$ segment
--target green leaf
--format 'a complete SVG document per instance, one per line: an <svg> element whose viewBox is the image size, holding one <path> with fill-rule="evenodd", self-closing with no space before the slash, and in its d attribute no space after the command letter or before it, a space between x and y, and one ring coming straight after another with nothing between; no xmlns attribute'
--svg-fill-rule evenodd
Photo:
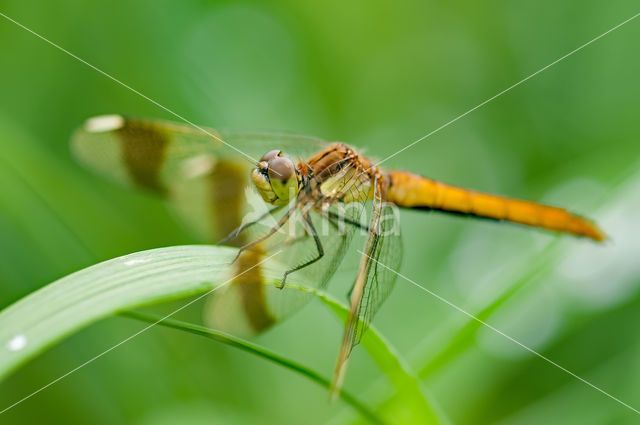
<svg viewBox="0 0 640 425"><path fill-rule="evenodd" d="M234 277L234 268L228 266L236 255L238 249L219 246L200 246L195 245L163 248L140 252L109 260L68 275L32 293L0 312L0 379L60 340L78 330L101 319L118 313L153 323L141 332L156 324L160 324L205 336L252 353L295 371L328 388L330 380L298 363L244 340L199 326L162 318L157 319L138 313L126 312L130 309L199 294L204 294L185 305L181 309L230 282ZM284 267L268 256L261 265L261 270L266 282L280 283ZM341 398L356 409L372 423L383 423L374 413L348 393L342 393Z"/></svg>
<svg viewBox="0 0 640 425"><path fill-rule="evenodd" d="M231 248L208 246L180 246L144 251L109 260L68 275L28 295L0 312L0 379L63 338L88 325L117 312L209 291L225 283L231 278L229 264L237 251Z"/></svg>

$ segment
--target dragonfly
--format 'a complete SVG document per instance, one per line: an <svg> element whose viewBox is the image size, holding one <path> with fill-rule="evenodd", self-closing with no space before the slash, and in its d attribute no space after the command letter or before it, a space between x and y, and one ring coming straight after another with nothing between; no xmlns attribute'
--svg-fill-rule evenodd
<svg viewBox="0 0 640 425"><path fill-rule="evenodd" d="M104 115L88 119L72 136L72 150L83 164L106 177L125 185L146 190L163 197L182 220L210 242L220 240L239 249L234 265L236 278L225 289L211 298L206 309L205 321L212 326L240 334L258 334L291 315L314 296L303 288L323 289L339 266L355 234L362 234L364 246L349 295L349 311L332 381L332 394L340 391L345 375L347 360L376 312L392 290L402 256L398 208L432 211L515 223L586 238L599 242L607 237L592 221L562 208L480 192L448 184L406 171L382 170L376 163L345 143L331 142L310 136L261 132L226 132L165 121L130 118L119 115ZM281 259L276 278L261 262L276 252Z"/></svg>

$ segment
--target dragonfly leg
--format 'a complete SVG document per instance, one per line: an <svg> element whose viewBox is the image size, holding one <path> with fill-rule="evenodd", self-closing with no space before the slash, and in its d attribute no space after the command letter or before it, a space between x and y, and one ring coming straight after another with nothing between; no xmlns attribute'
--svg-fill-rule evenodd
<svg viewBox="0 0 640 425"><path fill-rule="evenodd" d="M307 230L312 236L316 245L317 251L317 256L312 259L289 270L285 271L283 278L280 285L278 287L279 289L283 289L285 285L286 281L288 275L296 271L311 265L321 259L324 255L324 250L321 241L311 220L308 214L304 214L304 220L306 224Z"/></svg>
<svg viewBox="0 0 640 425"><path fill-rule="evenodd" d="M240 233L257 223L261 221L265 218L275 213L281 209L285 205L280 205L271 209L262 215L257 219L253 221L243 224L235 229L228 235L220 241L215 244L217 245L222 245L237 237Z"/></svg>
<svg viewBox="0 0 640 425"><path fill-rule="evenodd" d="M324 211L320 213L332 223L330 224L336 225L335 221L341 221L348 224L359 228L368 232L369 232L369 227L358 222L350 219L346 217L341 216L332 211Z"/></svg>
<svg viewBox="0 0 640 425"><path fill-rule="evenodd" d="M239 248L237 254L233 260L232 263L236 261L245 250L252 248L265 240L277 232L289 219L293 213L296 209L296 204L294 203L276 225L271 228L266 234L247 244Z"/></svg>

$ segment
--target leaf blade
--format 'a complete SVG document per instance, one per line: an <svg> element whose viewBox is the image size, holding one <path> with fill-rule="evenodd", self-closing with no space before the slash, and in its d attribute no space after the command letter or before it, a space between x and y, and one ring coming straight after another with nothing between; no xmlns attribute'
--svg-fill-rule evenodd
<svg viewBox="0 0 640 425"><path fill-rule="evenodd" d="M117 312L152 304L207 292L224 284L232 278L229 264L237 250L226 247L202 246L193 245L148 250L112 259L81 270L66 276L28 295L0 312L0 380L21 365L58 341L79 329Z"/></svg>

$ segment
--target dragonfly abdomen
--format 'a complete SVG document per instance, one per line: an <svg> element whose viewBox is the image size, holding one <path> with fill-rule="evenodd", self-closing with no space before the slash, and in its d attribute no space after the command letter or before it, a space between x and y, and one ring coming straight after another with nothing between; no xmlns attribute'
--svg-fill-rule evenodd
<svg viewBox="0 0 640 425"><path fill-rule="evenodd" d="M398 171L393 171L388 174L389 180L389 187L387 193L387 200L401 207L436 210L449 213L468 215L498 220L502 220L590 238L597 241L601 241L605 239L603 232L589 220L561 208L474 191L446 184L411 173Z"/></svg>

